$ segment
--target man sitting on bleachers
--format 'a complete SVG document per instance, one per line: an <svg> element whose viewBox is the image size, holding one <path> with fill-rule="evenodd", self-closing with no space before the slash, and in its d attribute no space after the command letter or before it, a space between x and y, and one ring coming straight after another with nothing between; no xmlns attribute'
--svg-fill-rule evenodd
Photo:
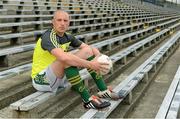
<svg viewBox="0 0 180 119"><path fill-rule="evenodd" d="M35 48L33 58L32 73L33 85L37 90L42 91L52 91L52 92L56 91L58 87L63 87L67 82L63 75L65 74L67 79L71 84L73 89L80 94L84 103L84 107L87 108L99 109L107 107L111 104L107 101L103 101L99 98L95 96L90 96L88 91L80 77L78 67L87 68L89 72L93 78L99 90L98 95L99 97L108 98L115 100L120 98L119 96L107 87L103 80L102 76L96 73L100 71L106 70L105 67L106 63L99 63L96 58L101 54L97 49L92 47L80 41L70 34L66 32L69 26L70 21L69 14L66 12L61 10L57 10L54 14L52 21L52 25L53 25L52 29L48 29L38 40ZM69 46L71 46L75 48L79 48L79 52L78 50L75 54L68 52Z"/></svg>

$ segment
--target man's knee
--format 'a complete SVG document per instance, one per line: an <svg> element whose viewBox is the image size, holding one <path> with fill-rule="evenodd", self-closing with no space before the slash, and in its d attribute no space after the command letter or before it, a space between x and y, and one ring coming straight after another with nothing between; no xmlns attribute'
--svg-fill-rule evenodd
<svg viewBox="0 0 180 119"><path fill-rule="evenodd" d="M81 49L86 56L87 54L87 58L93 55L94 55L93 52L92 48L90 47L86 47Z"/></svg>
<svg viewBox="0 0 180 119"><path fill-rule="evenodd" d="M66 67L66 64L58 60L56 60L50 65L55 65L55 66L63 68L64 67Z"/></svg>
<svg viewBox="0 0 180 119"><path fill-rule="evenodd" d="M51 64L51 67L53 71L58 78L62 78L64 74L64 70L66 66L64 63L57 60L55 61Z"/></svg>

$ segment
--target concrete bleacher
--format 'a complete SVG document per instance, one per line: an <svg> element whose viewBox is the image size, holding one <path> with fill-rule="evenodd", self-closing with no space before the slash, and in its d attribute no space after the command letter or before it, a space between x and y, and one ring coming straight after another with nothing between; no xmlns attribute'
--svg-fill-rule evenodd
<svg viewBox="0 0 180 119"><path fill-rule="evenodd" d="M58 5L31 5L17 4L0 4L0 8L3 9L15 10L13 9L22 10L20 9L28 10L32 10L36 9L47 10L64 9L65 10L88 10L90 9L86 6L73 6L75 7L71 6L66 6L60 5L62 6Z"/></svg>
<svg viewBox="0 0 180 119"><path fill-rule="evenodd" d="M44 19L46 18L51 19L52 17L52 15L32 15L34 16L27 15L23 15L19 16L17 15L13 16L9 15L9 20L12 19L14 19L14 22L15 22L20 19L21 23L14 23L13 22L7 23L8 22L1 24L0 28L5 30L4 27L6 27L8 33L9 31L10 33L5 34L1 33L0 38L1 40L5 40L7 39L11 41L10 39L21 38L21 39L24 37L33 37L42 34L44 30L41 29L50 28L51 24L50 25L51 21L49 20ZM78 31L77 30L81 28L82 29L86 28L87 27L91 27L87 25L90 24L96 24L100 23L105 22L117 21L118 17L119 16L114 16L112 17L108 17L96 18L80 19L77 20L75 19L71 21L72 28L71 26L69 31L77 33L77 32L81 32L84 30ZM22 19L31 19L29 18L36 19L42 19L39 21L25 21ZM8 16L1 16L1 19L5 19L4 20L8 18ZM80 25L84 25L87 24L86 26L72 27L74 26ZM8 30L11 28L12 28L11 31ZM20 43L23 43L21 40ZM104 24L100 24L101 26ZM45 20L47 21L42 21ZM106 25L105 23L104 25ZM3 32L5 32L4 30Z"/></svg>
<svg viewBox="0 0 180 119"><path fill-rule="evenodd" d="M44 99L48 100L48 96L50 98L54 97L54 94L49 93L45 94L39 94L37 91L38 97L35 92L34 94L33 94L21 100L21 101L14 104L12 104L12 108L14 109L18 109L20 112L20 110L22 111L26 111L26 114L22 114L21 116L23 117L24 115L26 118L27 114L29 116L35 117L38 116L34 114L30 114L34 112L35 111L31 111L37 105L44 102ZM123 53L115 54L115 55L111 57L114 62L118 62L118 60L123 60L120 62L123 62L125 64L130 61L128 61L124 59L129 59L125 57L126 56L130 55L131 53L129 51L133 52L134 56L137 56L139 51L140 52L142 52L140 51L144 49L139 47L150 47L150 46L153 42L150 40L156 40L156 42L161 41L159 40L163 38L162 36L165 36L168 35L168 31L170 30L167 29L165 30L160 33L159 33L158 33L150 38L143 41L142 42L142 43L138 43L130 48L130 47L122 52ZM160 38L159 36L160 34L162 35ZM143 43L144 45L139 45ZM129 50L132 49L134 50ZM137 50L140 49L141 49L141 50ZM44 97L45 95L45 99ZM26 104L27 102L27 106ZM27 112L28 110L28 114ZM144 42L145 41L147 42ZM124 54L124 57L123 56ZM37 101L34 101L35 100Z"/></svg>
<svg viewBox="0 0 180 119"><path fill-rule="evenodd" d="M161 32L142 41L142 42L143 43L139 42L131 47L128 48L123 51L116 54L112 56L111 57L114 63L119 62L120 62L124 65L126 65L129 61L128 55L130 58L132 55L130 54L135 54L132 56L138 56L138 54L144 50L146 50L146 48L151 47L151 45L155 44L163 39L163 37L167 36L169 34L169 30L171 29L165 29L165 30ZM11 108L15 109L16 111L15 110L16 115L24 117L35 117L39 115L32 114L34 109L33 108L37 109L36 108L36 106L43 102L46 103L45 100L46 99L47 101L49 96L49 98L53 98L55 95L51 93L48 93L44 94L40 93L40 94L37 92L11 105ZM36 101L34 101L32 100L35 95L36 99L35 97ZM26 111L26 114L19 113L25 111ZM45 96L46 98L43 97ZM86 72L85 74L87 74ZM130 50L131 49L133 50ZM36 95L37 94L39 95Z"/></svg>
<svg viewBox="0 0 180 119"><path fill-rule="evenodd" d="M151 11L153 13L163 14L161 15L165 14L163 15L168 14L179 14L179 12L180 11L171 9L167 8L164 8L167 10L163 10L165 9L162 7L157 6L152 4L148 4L148 3L142 1L142 2L138 0L122 0L123 2L127 2L125 3L131 6L136 7L143 10L147 11Z"/></svg>
<svg viewBox="0 0 180 119"><path fill-rule="evenodd" d="M180 67L179 67L170 86L168 92L166 94L166 96L165 96L163 101L155 118L156 119L160 119L158 118L165 119L176 119L178 114L178 112L180 105L180 99L179 101L180 95L180 82L179 84L180 78Z"/></svg>
<svg viewBox="0 0 180 119"><path fill-rule="evenodd" d="M50 93L46 93L46 95L44 92L44 94L36 92L36 93L33 94L23 99L19 102L19 101L16 103L12 104L12 108L15 109L15 108L22 111L28 111L28 112L27 114L32 116L32 117L34 116L30 113L32 112L31 109L32 111L34 107L35 109L35 105L36 107L39 103L43 103L45 100L43 99L47 99L48 101L48 97L51 98L53 97L51 96L55 94ZM121 54L122 54L123 56L124 52L127 52L128 50L128 49L125 51L121 53L120 52L119 55L115 55L114 57L112 56L113 61L116 62L119 60L116 58L121 58L118 56ZM33 98L31 98L35 96L36 97L36 101L32 101ZM26 117L28 115L22 115ZM127 63L127 62L128 61L124 62ZM46 96L46 98L43 97ZM27 102L28 106L26 104ZM128 55L127 53L126 55ZM38 97L37 95L38 93Z"/></svg>
<svg viewBox="0 0 180 119"><path fill-rule="evenodd" d="M0 8L6 8L11 10L12 9L33 9L31 10L36 9L47 9L45 10L54 9L59 9L59 8L67 10L81 10L86 9L86 10L90 8L84 4L79 3L81 2L67 1L55 1L57 2L53 1L26 1L10 0L3 0L1 6L0 4Z"/></svg>
<svg viewBox="0 0 180 119"><path fill-rule="evenodd" d="M87 32L91 32L97 30L104 29L108 29L108 28L121 26L121 30L117 31L118 28L115 28L111 30L106 30L101 32L95 33L90 33L82 35L80 35L76 36L87 43L90 39L98 40L104 37L109 37L112 35L110 34L118 35L122 33L126 33L127 31L132 32L134 28L136 31L137 29L142 28L142 24L138 24L141 26L138 26L137 27L135 23L133 28L131 25L128 27L124 26L124 28L122 27L123 23L127 24L127 25L131 22L130 20L126 20L118 21L118 17L117 16L109 17L104 17L104 13L102 18L98 18L80 19L72 20L70 29L73 34ZM43 19L47 17L50 19L49 17L52 17L52 15L17 15L11 16L13 15L10 15L6 16L1 16L1 19L6 19L10 20L11 19L15 19L12 21L21 21L21 23L13 23L13 22L1 24L1 28L8 27L12 28L12 27L16 29L13 31L22 32L20 33L16 33L4 34L0 36L2 40L8 41L6 39L13 39L13 43L17 43L21 44L23 43L22 38L24 41L24 38L38 36L44 32L44 31L42 26L47 24L48 25L44 28L49 28L50 26L51 21L50 20L44 21ZM22 27L32 26L33 24L37 27L34 28L41 30L32 31L24 32ZM27 21L23 22L24 20L22 19L33 18L34 20L34 17L39 20L42 20L40 21ZM85 25L83 24L91 24L91 25ZM103 23L105 22L109 22L109 24L107 23ZM21 40L17 40L17 38L19 39ZM118 22L115 23L115 21L116 21ZM148 19L147 16L146 19ZM132 28L132 29L130 28L131 26ZM11 43L12 40L10 40ZM114 21L114 22L110 22L113 21ZM92 23L94 24L93 26ZM81 26L76 26L79 25Z"/></svg>
<svg viewBox="0 0 180 119"><path fill-rule="evenodd" d="M93 24L103 23L99 25L103 26L102 25L106 23L103 22L108 22L115 21L119 22L121 21L117 21L118 19L118 17L105 17L103 18L95 18L83 19L73 20L72 19L71 24L74 26L70 27L70 31L73 28L79 28L75 26L77 25ZM18 23L5 23L0 25L0 28L9 27L15 27L15 29L19 29L22 30L21 26L22 27L23 26L34 25L32 24L37 25L39 25L48 24L50 28L50 25L51 21L49 20L45 21L31 21L30 23L30 21ZM150 22L145 23L145 24L152 25L156 24L160 22L164 22L163 21L175 18L178 18L178 16L174 16L176 17L165 18L157 20ZM1 38L4 39L10 39L6 37L6 35L1 35ZM1 19L6 18L7 20L8 16L2 16L0 17ZM18 19L21 17L19 16L12 16L11 18L13 19L13 17L17 18ZM20 16L23 18L29 18L31 17L29 16ZM123 22L125 22L125 20L122 20L120 26L122 23ZM43 18L44 17L48 17L48 16L42 15ZM85 26L80 26L78 27L84 28ZM39 16L34 16L40 18L41 16L40 16L38 15ZM31 16L32 19L34 17L32 16ZM53 16L49 15L50 16L52 17ZM131 21L126 21L128 22L129 22ZM39 28L42 29L44 28ZM18 31L21 32L23 31ZM111 22L113 23L115 22ZM85 25L87 26L89 25ZM101 27L103 28L105 27ZM93 25L92 26L93 28ZM21 28L18 28L19 27ZM12 37L13 39L13 36Z"/></svg>
<svg viewBox="0 0 180 119"><path fill-rule="evenodd" d="M38 31L36 32L34 33L28 32L24 34L25 33L21 34L23 33L17 34L12 34L12 37L7 37L7 35L1 37L4 38L8 38L9 39L10 38L23 37L21 38L26 37L30 35L36 35L36 33L38 34L43 32L39 31ZM5 27L6 26L7 27L12 25L13 28L15 24L15 26L19 24L8 23L10 24L5 23L7 24L4 24L4 26L3 25L2 23L2 27ZM41 21L37 21L35 22L34 20L33 22L29 22L29 24L32 23L33 24L37 24L39 26L39 24L43 23ZM25 24L21 23L23 24L21 25L28 25L28 21L27 24L23 23ZM84 30L91 29L89 27L86 29ZM51 23L48 21L46 22L44 23ZM74 30L72 31L79 31L76 29ZM40 28L41 30L42 28L40 26ZM16 0L12 1L14 2ZM127 7L126 5L125 9ZM75 23L77 22L76 20ZM130 8L129 6L128 8ZM86 23L85 21L84 23ZM81 27L83 27L82 25ZM39 28L39 27L36 27L38 28ZM76 28L75 26L74 28ZM40 25L41 26L43 25Z"/></svg>
<svg viewBox="0 0 180 119"><path fill-rule="evenodd" d="M35 45L35 38L41 35L45 30L51 26L51 20L53 12L59 7L65 5L64 9L70 13L71 18L71 25L69 31L74 34L78 38L86 43L98 48L102 52L111 55L114 64L113 69L106 79L109 77L114 77L119 70L121 70L141 54L151 47L159 43L173 33L180 29L180 16L173 12L173 14L164 13L153 11L147 11L139 7L135 7L119 2L113 2L109 0L83 0L85 1L79 0L75 1L69 0L55 0L56 2L48 0L34 0L30 1L14 0L2 0L0 8L2 14L0 16L0 29L3 29L0 32L0 63L4 66L14 66L12 56L13 55L24 53L31 51L30 56L31 56ZM59 113L62 117L64 112L75 103L80 103L80 97L75 95L75 93L71 92L69 88L62 89L60 93L56 94L50 93L34 92L33 88L31 84L30 71L29 74L26 78L22 79L22 83L24 80L28 81L29 88L25 90L18 88L24 92L31 89L32 93L24 94L11 101L7 96L0 99L0 103L3 102L2 108L11 104L10 108L13 109L13 117L59 117ZM6 83L5 79L9 79L14 76L20 75L25 72L31 70L31 63L30 63L5 71L0 72L0 79L3 79ZM64 101L60 99L63 95L68 97L69 93L75 97L70 102L70 104L65 104L63 109L58 107L60 104L64 104ZM156 68L153 63L153 67L147 67L146 72L144 70L138 74L139 78L146 76L146 80L148 79L147 75L148 71L156 70ZM84 80L90 78L86 71L82 69L81 74ZM127 99L130 103L131 91L129 90L119 92L124 95L130 94ZM103 112L106 117L110 112ZM125 47L128 47L120 52L118 51ZM15 91L12 95L13 96L17 95ZM8 42L7 49L5 42ZM51 108L47 109L48 106L52 106ZM120 90L118 87L114 90ZM6 99L8 103L4 104ZM178 41L175 46L180 43ZM31 62L31 58L27 59ZM113 101L113 105L117 105ZM12 103L17 100L20 100L14 103ZM93 117L99 116L96 111L97 115ZM172 51L175 50L173 46ZM3 90L0 93L2 95ZM58 110L57 112L53 110ZM129 47L128 46L134 44Z"/></svg>
<svg viewBox="0 0 180 119"><path fill-rule="evenodd" d="M139 30L143 28L143 26L142 24L136 25L124 26L124 28L122 24L121 28L113 28L115 29L100 31L102 32L89 33L82 35L77 35L76 37L81 39L82 40L87 43L90 43L94 41L100 41L100 39L102 40L103 38L115 36L121 34L128 33L126 32L131 32L135 30ZM92 32L93 31L100 30L98 29L113 27L113 26L106 27L107 23L104 23L104 27L103 28L103 23L101 24L97 24L89 26L88 25L82 26L74 26L74 32L71 32L75 34L76 33L86 31L84 32L88 31ZM157 28L160 29L166 28L172 24L173 24L179 21L179 18L157 25ZM13 35L9 36L7 35L1 35L1 39L4 36L4 40L6 37L6 39L18 37L19 38L20 36L24 37L20 34L22 33L16 33L14 37ZM11 51L10 49L8 52L4 53L1 54L1 62L6 62L2 60L7 60L7 56L6 58L5 56L10 54ZM127 41L122 41L124 42L128 42L132 39L136 39L140 36L137 32L136 35L129 35L129 38L125 38L130 40ZM33 32L26 32L28 36L31 36L35 31ZM36 32L40 34L39 35L45 31L43 30L38 31ZM27 47L26 49L24 46L23 51L28 51L29 48ZM17 47L17 52L16 52L16 48L13 48L14 52L15 52L18 53L19 51ZM124 21L120 21L120 24L124 23L122 22ZM140 33L144 35L148 33ZM153 32L153 30L151 31L147 31L149 32ZM5 50L2 50L3 53ZM118 22L115 23L118 24ZM99 27L96 26L100 25L99 26ZM72 28L73 29L71 26L70 29ZM13 52L11 53L12 55L13 53ZM9 65L7 64L6 64L7 66ZM160 23L159 21L158 23ZM21 47L20 49L22 49ZM150 25L151 27L151 24ZM87 29L88 28L90 29ZM91 40L92 39L94 40Z"/></svg>
<svg viewBox="0 0 180 119"><path fill-rule="evenodd" d="M94 44L92 44L92 46L97 48L102 52L107 51L105 50L111 51L117 47L116 45L118 44L118 47L122 47L127 46L128 43L142 39L144 36L145 38L145 34L147 35L151 35L147 33L151 33L151 32L155 31L155 27L150 27L148 28L147 29L136 32L134 32L117 37L109 39L99 42L98 42ZM9 48L2 50L0 54L5 57L7 54L8 56L15 53L25 52L26 51L33 50L35 46L35 44L28 44L30 45L18 46L13 48ZM168 33L173 32L180 27L180 23L176 24L170 27L169 28ZM3 72L0 76L3 77L4 75L4 74ZM7 72L6 72L5 74L11 74ZM30 70L30 66L29 64L29 68ZM12 72L11 70L10 72Z"/></svg>
<svg viewBox="0 0 180 119"><path fill-rule="evenodd" d="M150 82L150 81L153 77L163 65L163 64L167 59L168 56L179 46L180 42L180 32L177 32L174 36L159 49L148 59L133 72L124 80L118 86L113 89L113 91L119 93L119 95L123 96L127 96L128 94L128 100L131 104L132 96L132 90L137 86L141 79L144 82ZM115 101L111 101L110 100L111 104L110 108L104 111L99 110L101 111L91 109L84 114L81 118L107 118L110 113L119 105L119 103L123 101L125 99L120 99L122 100ZM163 107L162 109L168 109L167 107ZM164 114L163 112L162 114ZM158 116L157 118L159 118ZM165 102L166 104L166 101Z"/></svg>
<svg viewBox="0 0 180 119"><path fill-rule="evenodd" d="M117 37L106 40L93 44L92 45L92 46L96 47L102 52L104 51L106 47L107 47L109 51L112 50L117 47L116 44L118 44L118 47L122 47L125 46L131 42L132 43L133 41L137 41L137 40L141 39L147 35L151 35L149 33L153 32L154 30L155 32L155 27L151 27L147 28L147 29L136 32L134 32L127 34ZM10 56L12 54L23 52L31 50L35 49L34 48L35 44L28 44L30 45L21 46L17 46L13 48L9 48L2 50L0 54L1 54L0 56L6 57L7 55ZM179 23L177 24L176 24L170 27L169 28L171 32L174 32L176 28L178 30L180 23Z"/></svg>

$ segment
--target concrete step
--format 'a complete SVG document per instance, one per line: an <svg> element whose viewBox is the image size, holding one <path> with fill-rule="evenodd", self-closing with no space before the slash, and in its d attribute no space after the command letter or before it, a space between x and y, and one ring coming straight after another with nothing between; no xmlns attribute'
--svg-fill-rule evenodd
<svg viewBox="0 0 180 119"><path fill-rule="evenodd" d="M0 109L1 109L7 106L11 103L20 99L34 92L35 92L35 90L32 86L31 80L30 77L30 72L27 72L21 75L19 75L9 79L4 79L0 81L1 82L0 85L0 96L1 94L0 101Z"/></svg>

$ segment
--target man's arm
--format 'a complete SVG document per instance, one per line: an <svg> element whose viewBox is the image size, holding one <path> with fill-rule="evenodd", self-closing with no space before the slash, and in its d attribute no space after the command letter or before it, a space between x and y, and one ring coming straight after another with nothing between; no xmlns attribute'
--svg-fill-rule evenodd
<svg viewBox="0 0 180 119"><path fill-rule="evenodd" d="M92 64L90 64L92 63L88 61L80 58L73 54L69 52L65 52L60 48L55 48L51 50L51 54L55 56L57 59L58 60L65 63L66 65L73 66L83 67L90 68Z"/></svg>
<svg viewBox="0 0 180 119"><path fill-rule="evenodd" d="M107 66L107 63L99 62L95 60L90 61L82 59L75 55L69 52L65 52L60 48L55 48L51 50L51 54L55 56L57 59L58 60L64 63L66 64L64 65L70 66L74 66L88 68L92 69L98 72L102 70L104 70L105 66L106 64Z"/></svg>
<svg viewBox="0 0 180 119"><path fill-rule="evenodd" d="M88 47L92 49L92 51L95 56L99 56L101 54L99 50L98 49L84 43L82 43L79 48L81 49L84 48L88 48Z"/></svg>

